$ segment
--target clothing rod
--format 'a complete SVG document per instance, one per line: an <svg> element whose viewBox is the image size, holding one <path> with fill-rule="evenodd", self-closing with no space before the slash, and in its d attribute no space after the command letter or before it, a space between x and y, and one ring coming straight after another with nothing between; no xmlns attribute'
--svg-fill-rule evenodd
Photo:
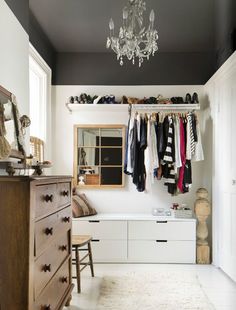
<svg viewBox="0 0 236 310"><path fill-rule="evenodd" d="M200 104L147 104L149 105L141 104L134 104L129 106L130 109L136 111L142 110L153 111L160 111L164 110L169 111L177 111L181 110L183 111L196 110L200 110Z"/></svg>

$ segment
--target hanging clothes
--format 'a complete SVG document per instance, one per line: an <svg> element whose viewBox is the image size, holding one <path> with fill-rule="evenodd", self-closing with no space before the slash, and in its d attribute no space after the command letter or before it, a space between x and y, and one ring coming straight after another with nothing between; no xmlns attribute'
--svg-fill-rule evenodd
<svg viewBox="0 0 236 310"><path fill-rule="evenodd" d="M142 115L137 113L129 118L127 133L127 141L125 153L125 173L131 175L136 188L140 192L150 189L155 185L155 178L159 180L164 179L164 184L167 188L168 193L174 195L178 193L187 193L191 187L192 183L192 160L198 161L204 159L202 147L199 123L195 114L191 112L184 115L172 114L163 116L163 114L159 113L155 115Z"/></svg>
<svg viewBox="0 0 236 310"><path fill-rule="evenodd" d="M136 118L134 121L134 132L133 136L134 144L134 148L133 152L134 156L133 179L133 183L137 186L136 187L139 192L143 192L145 190L146 182L146 170L144 162L144 153L147 146L147 124L145 119L141 118L139 123ZM140 129L140 142L138 139L138 132Z"/></svg>
<svg viewBox="0 0 236 310"><path fill-rule="evenodd" d="M175 194L177 188L176 185L176 180L175 175L176 175L174 166L175 160L175 154L174 150L175 146L174 139L174 128L173 121L172 117L168 117L169 124L168 135L166 149L164 154L163 163L164 163L163 168L163 175L165 179L165 183L163 183L167 186L169 194Z"/></svg>
<svg viewBox="0 0 236 310"><path fill-rule="evenodd" d="M204 156L202 144L201 139L201 135L199 122L197 122L196 125L197 139L198 137L195 148L195 153L192 158L192 161L200 161L204 160Z"/></svg>

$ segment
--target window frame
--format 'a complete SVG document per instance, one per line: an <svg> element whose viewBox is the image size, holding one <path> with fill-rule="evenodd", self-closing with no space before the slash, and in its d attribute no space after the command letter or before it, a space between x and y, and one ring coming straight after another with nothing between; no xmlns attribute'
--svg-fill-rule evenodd
<svg viewBox="0 0 236 310"><path fill-rule="evenodd" d="M29 47L29 64L30 62L30 57L35 61L38 66L45 72L46 76L46 80L44 85L45 87L46 96L45 100L46 100L44 108L45 108L44 113L44 127L45 139L44 143L45 147L44 152L46 160L51 158L51 130L52 132L51 123L51 94L52 70L41 56L33 46L30 42ZM29 111L30 109L30 101L29 103ZM30 63L29 65L29 72L30 70Z"/></svg>

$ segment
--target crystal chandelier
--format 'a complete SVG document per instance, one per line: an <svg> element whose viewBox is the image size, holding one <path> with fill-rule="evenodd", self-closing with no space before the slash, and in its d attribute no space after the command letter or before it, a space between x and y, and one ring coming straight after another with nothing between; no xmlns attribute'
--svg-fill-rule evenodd
<svg viewBox="0 0 236 310"><path fill-rule="evenodd" d="M146 3L142 0L128 0L128 5L123 10L123 25L120 27L119 36L117 37L114 36L114 23L112 17L109 23L110 35L107 39L106 47L112 49L117 55L117 60L119 60L121 67L123 64L123 58L125 56L135 64L135 57L137 57L139 62L139 66L140 68L145 58L149 60L150 55L154 56L154 54L158 49L157 43L158 35L157 30L154 29L154 25L155 15L153 10L151 10L149 18L149 25L146 29L143 25L143 13L146 9Z"/></svg>

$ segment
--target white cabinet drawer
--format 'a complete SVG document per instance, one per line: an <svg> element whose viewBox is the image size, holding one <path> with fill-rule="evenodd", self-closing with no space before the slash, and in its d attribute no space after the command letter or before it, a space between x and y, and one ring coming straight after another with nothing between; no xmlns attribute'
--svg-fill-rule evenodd
<svg viewBox="0 0 236 310"><path fill-rule="evenodd" d="M122 262L127 261L127 241L125 240L97 240L91 242L93 257L94 262Z"/></svg>
<svg viewBox="0 0 236 310"><path fill-rule="evenodd" d="M196 258L196 252L195 247L196 245L194 241L171 241L163 242L149 241L131 240L128 244L128 262L138 262L161 263L195 263Z"/></svg>
<svg viewBox="0 0 236 310"><path fill-rule="evenodd" d="M127 221L95 221L93 220L89 221L77 220L73 220L72 227L72 233L75 235L91 235L93 239L112 240L127 240Z"/></svg>
<svg viewBox="0 0 236 310"><path fill-rule="evenodd" d="M196 231L195 222L191 221L187 222L169 221L129 221L128 225L129 239L134 240L196 240Z"/></svg>

